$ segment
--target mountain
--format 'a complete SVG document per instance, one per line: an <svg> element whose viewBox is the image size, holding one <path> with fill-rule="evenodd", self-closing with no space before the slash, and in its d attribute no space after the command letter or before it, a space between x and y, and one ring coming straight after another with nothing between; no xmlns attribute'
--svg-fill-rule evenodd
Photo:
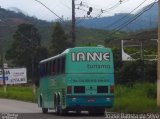
<svg viewBox="0 0 160 119"><path fill-rule="evenodd" d="M51 27L53 23L44 21L42 20L40 20L34 17L30 17L26 15L25 15L21 12L17 12L8 10L1 8L0 9L0 34L1 34L0 36L2 41L1 42L3 41L4 47L5 50L11 43L13 39L12 37L16 30L18 25L22 23L29 23L34 25L39 29L40 33L43 33L42 38L42 39L46 39L49 33L48 33L47 29L51 29ZM47 31L43 32L43 30L44 29Z"/></svg>
<svg viewBox="0 0 160 119"><path fill-rule="evenodd" d="M130 31L143 30L147 29L151 29L157 27L158 13L158 3L154 4L153 3L145 7L139 11L135 14L122 13L116 14L113 16L106 17L100 18L91 19L85 20L80 20L78 26L82 26L88 28L94 28L99 29L110 30L115 28L123 24L127 23L128 20L131 20L141 13L141 12L146 11L139 17L131 23L125 27L120 30ZM153 8L152 6L153 4Z"/></svg>
<svg viewBox="0 0 160 119"><path fill-rule="evenodd" d="M3 44L5 50L9 47L13 40L13 37L12 37L16 30L18 25L22 23L28 23L32 24L36 27L37 27L42 38L42 44L47 47L50 41L53 30L53 26L54 24L53 22L49 22L37 19L38 18L28 16L22 13L20 10L16 9L16 11L7 10L2 8L0 8L0 43L4 43ZM104 44L104 40L106 39L106 34L109 32L105 30L101 30L86 28L78 27L77 30L77 43L78 45L91 44L89 43L98 44ZM71 27L70 23L68 23L65 25L63 24L66 31L70 36Z"/></svg>
<svg viewBox="0 0 160 119"><path fill-rule="evenodd" d="M4 49L7 49L11 43L13 39L12 37L17 28L17 24L18 25L22 23L30 23L37 27L41 35L43 45L48 47L49 41L50 41L54 23L53 22L49 22L42 20L26 15L19 10L15 8L14 7L14 11L8 10L1 8L0 9L0 40L2 40L4 45ZM121 24L125 22L125 20L119 20L121 19L127 15L127 18L136 16L136 14L134 15L135 14L119 13L121 14L116 14L113 16L100 18L94 19L82 20L77 22L77 43L78 45L91 44L89 43L96 44L104 44L105 40L109 41L112 39L117 39L117 37L111 37L107 34L110 33L106 30L110 30L113 29ZM144 29L144 30L153 28L157 27L157 22L158 16L156 11L158 11L158 4L155 4L151 9L146 12L133 22L123 29L121 30L130 31L140 30ZM71 30L71 26L69 22L68 21L68 24L64 26L65 30L69 35ZM149 6L144 7L139 13L144 10L148 8Z"/></svg>

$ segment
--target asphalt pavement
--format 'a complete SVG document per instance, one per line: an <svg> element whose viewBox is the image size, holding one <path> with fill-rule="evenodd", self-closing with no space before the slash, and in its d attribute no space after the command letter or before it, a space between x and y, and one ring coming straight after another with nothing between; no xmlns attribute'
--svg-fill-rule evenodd
<svg viewBox="0 0 160 119"><path fill-rule="evenodd" d="M88 119L102 119L106 118L102 115L96 115L92 116L87 113L88 112L82 112L82 113L78 115L76 114L77 113L71 112L68 114L64 116L59 116L54 113L54 111L50 111L48 114L44 114L41 112L41 108L38 108L38 105L34 103L25 102L21 101L5 99L0 99L0 119L82 119L80 118L85 119L83 118Z"/></svg>

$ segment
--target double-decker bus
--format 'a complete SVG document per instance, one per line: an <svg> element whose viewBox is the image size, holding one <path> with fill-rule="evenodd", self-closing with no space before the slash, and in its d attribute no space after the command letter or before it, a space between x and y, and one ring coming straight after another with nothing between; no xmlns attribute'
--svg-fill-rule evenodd
<svg viewBox="0 0 160 119"><path fill-rule="evenodd" d="M100 47L77 47L71 48L66 50L62 53L56 56L40 61L40 79L38 95L38 104L42 109L43 113L47 113L49 109L55 109L57 114L64 114L70 111L76 111L78 114L82 111L89 111L89 113L104 113L105 108L109 108L113 106L114 100L114 73L113 56L112 52L110 48Z"/></svg>

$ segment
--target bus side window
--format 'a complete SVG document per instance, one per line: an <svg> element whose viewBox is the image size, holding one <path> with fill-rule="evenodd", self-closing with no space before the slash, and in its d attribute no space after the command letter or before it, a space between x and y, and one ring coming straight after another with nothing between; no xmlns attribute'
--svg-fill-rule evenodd
<svg viewBox="0 0 160 119"><path fill-rule="evenodd" d="M61 70L62 74L65 73L65 67L66 57L64 56L62 57L61 66Z"/></svg>
<svg viewBox="0 0 160 119"><path fill-rule="evenodd" d="M59 74L62 74L62 57L60 58L59 69Z"/></svg>
<svg viewBox="0 0 160 119"><path fill-rule="evenodd" d="M45 76L48 76L48 63L46 61L45 66Z"/></svg>
<svg viewBox="0 0 160 119"><path fill-rule="evenodd" d="M52 75L55 75L56 71L55 59L54 61L53 59L52 64Z"/></svg>
<svg viewBox="0 0 160 119"><path fill-rule="evenodd" d="M58 68L58 62L56 58L55 61L55 74L57 74L57 69L58 71L57 66Z"/></svg>
<svg viewBox="0 0 160 119"><path fill-rule="evenodd" d="M49 62L47 62L47 76L49 76L50 72L50 71L49 68L50 70L49 66Z"/></svg>
<svg viewBox="0 0 160 119"><path fill-rule="evenodd" d="M46 73L45 67L45 64L46 63L42 64L43 74L42 72L43 76L44 77Z"/></svg>
<svg viewBox="0 0 160 119"><path fill-rule="evenodd" d="M48 64L48 75L51 76L52 71L52 67L51 63L53 62L49 61Z"/></svg>
<svg viewBox="0 0 160 119"><path fill-rule="evenodd" d="M39 73L40 77L43 77L43 68L41 63L39 66Z"/></svg>
<svg viewBox="0 0 160 119"><path fill-rule="evenodd" d="M57 61L57 74L60 74L60 58L58 58Z"/></svg>
<svg viewBox="0 0 160 119"><path fill-rule="evenodd" d="M42 71L42 77L46 76L45 75L45 64L43 64L41 65Z"/></svg>

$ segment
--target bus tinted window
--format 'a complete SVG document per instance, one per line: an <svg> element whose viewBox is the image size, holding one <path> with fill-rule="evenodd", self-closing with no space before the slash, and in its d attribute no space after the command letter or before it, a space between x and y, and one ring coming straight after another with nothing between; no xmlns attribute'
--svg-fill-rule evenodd
<svg viewBox="0 0 160 119"><path fill-rule="evenodd" d="M43 77L43 65L41 64L39 68L39 72L41 77Z"/></svg>
<svg viewBox="0 0 160 119"><path fill-rule="evenodd" d="M62 62L61 67L61 73L65 73L65 67L66 57L64 55L62 58L61 64Z"/></svg>
<svg viewBox="0 0 160 119"><path fill-rule="evenodd" d="M48 63L45 63L45 75L48 76Z"/></svg>
<svg viewBox="0 0 160 119"><path fill-rule="evenodd" d="M42 64L43 74L44 77L46 75L45 64Z"/></svg>
<svg viewBox="0 0 160 119"><path fill-rule="evenodd" d="M52 75L55 75L56 73L56 61L54 59L52 62Z"/></svg>
<svg viewBox="0 0 160 119"><path fill-rule="evenodd" d="M61 73L60 72L60 58L58 58L57 61L57 74Z"/></svg>
<svg viewBox="0 0 160 119"><path fill-rule="evenodd" d="M45 77L46 71L45 63L41 66L43 66L43 74Z"/></svg>
<svg viewBox="0 0 160 119"><path fill-rule="evenodd" d="M51 75L51 71L52 73L51 68L51 61L49 61L48 64L48 75Z"/></svg>

